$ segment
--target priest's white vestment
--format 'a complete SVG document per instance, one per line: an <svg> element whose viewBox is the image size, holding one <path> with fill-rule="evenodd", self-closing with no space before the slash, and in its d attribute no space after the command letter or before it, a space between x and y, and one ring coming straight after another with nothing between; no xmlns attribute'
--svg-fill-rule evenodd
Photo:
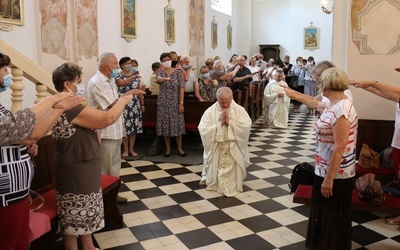
<svg viewBox="0 0 400 250"><path fill-rule="evenodd" d="M289 97L285 95L282 97L278 97L278 94L284 94L283 88L279 85L288 86L286 82L282 81L278 82L276 80L272 80L265 88L264 92L263 105L263 122L267 127L278 128L287 128L288 126L290 99Z"/></svg>
<svg viewBox="0 0 400 250"><path fill-rule="evenodd" d="M237 104L232 100L230 107L228 108L229 120L229 125L221 126L221 114L223 110L217 102L207 109L202 116L198 129L203 143L204 151L204 170L206 177L207 190L214 190L228 197L234 196L243 191L243 183L246 176L246 167L250 165L248 147L248 143L252 121L244 108Z"/></svg>

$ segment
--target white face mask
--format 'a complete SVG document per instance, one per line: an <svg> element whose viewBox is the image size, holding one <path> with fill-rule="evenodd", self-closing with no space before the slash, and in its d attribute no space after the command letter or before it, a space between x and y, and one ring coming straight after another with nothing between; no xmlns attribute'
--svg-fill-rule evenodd
<svg viewBox="0 0 400 250"><path fill-rule="evenodd" d="M77 89L77 92L75 94L79 96L84 96L85 92L85 86L82 82L81 84L76 85Z"/></svg>
<svg viewBox="0 0 400 250"><path fill-rule="evenodd" d="M163 67L166 68L170 68L171 66L171 62L172 64L171 60L167 61L166 61L162 63Z"/></svg>

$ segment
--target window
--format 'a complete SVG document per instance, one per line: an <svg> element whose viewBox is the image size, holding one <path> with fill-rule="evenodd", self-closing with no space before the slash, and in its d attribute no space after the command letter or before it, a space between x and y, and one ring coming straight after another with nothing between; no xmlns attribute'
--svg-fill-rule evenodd
<svg viewBox="0 0 400 250"><path fill-rule="evenodd" d="M211 0L211 8L215 10L230 16L232 15L232 0Z"/></svg>

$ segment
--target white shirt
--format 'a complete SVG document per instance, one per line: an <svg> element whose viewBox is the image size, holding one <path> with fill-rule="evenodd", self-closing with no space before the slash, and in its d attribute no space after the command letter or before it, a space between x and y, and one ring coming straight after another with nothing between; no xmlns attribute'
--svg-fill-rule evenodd
<svg viewBox="0 0 400 250"><path fill-rule="evenodd" d="M99 70L89 81L87 89L88 105L93 108L100 110L107 111L109 106L117 99L119 98L118 89L115 83L115 79L110 79L103 74ZM123 119L121 115L118 120L113 124L101 130L101 139L120 139L124 136L123 133Z"/></svg>

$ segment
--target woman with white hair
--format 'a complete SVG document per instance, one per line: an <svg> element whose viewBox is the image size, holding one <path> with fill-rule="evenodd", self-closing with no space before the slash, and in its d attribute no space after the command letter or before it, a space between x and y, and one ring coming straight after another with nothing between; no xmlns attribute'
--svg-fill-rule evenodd
<svg viewBox="0 0 400 250"><path fill-rule="evenodd" d="M213 69L210 72L210 77L213 79L218 81L218 85L217 89L223 87L227 86L227 83L230 83L232 78L234 77L239 69L239 67L235 67L235 68L233 71L227 72L225 70L224 64L222 60L216 60L213 65Z"/></svg>

